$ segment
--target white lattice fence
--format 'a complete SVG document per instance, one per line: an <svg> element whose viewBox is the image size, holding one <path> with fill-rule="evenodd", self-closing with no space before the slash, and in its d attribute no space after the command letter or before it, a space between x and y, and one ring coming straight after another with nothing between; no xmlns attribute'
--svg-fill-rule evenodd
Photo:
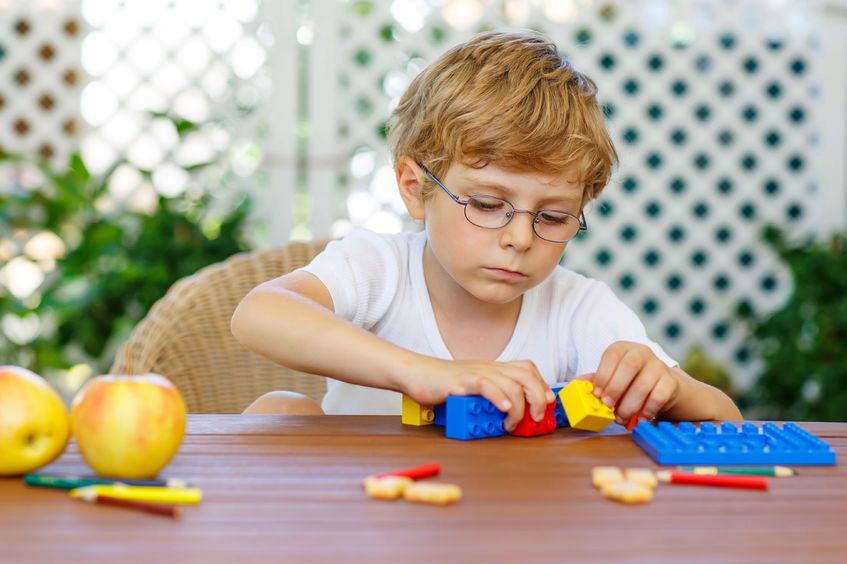
<svg viewBox="0 0 847 564"><path fill-rule="evenodd" d="M621 166L600 200L588 211L589 233L570 245L565 264L607 282L646 322L649 332L680 360L696 344L732 369L736 384L746 385L755 367L733 313L740 302L762 312L775 308L790 291L788 274L758 238L764 224L778 224L793 234L809 233L832 218L818 178L821 128L821 2L779 1L639 1L490 2L358 1L347 3L316 0L313 4L338 10L332 19L315 21L336 31L323 33L321 65L314 66L312 98L322 121L336 130L311 146L315 155L347 150L350 157L347 169L319 174L321 195L348 205L330 210L336 236L358 224L385 231L400 230L403 220L383 136L383 122L412 76L446 49L481 29L514 27L538 29L551 37L578 67L596 80L621 157ZM318 235L328 215L312 218ZM325 185L337 177L333 189Z"/></svg>
<svg viewBox="0 0 847 564"><path fill-rule="evenodd" d="M78 144L81 128L79 117L79 95L82 78L80 52L83 30L77 1L68 1L54 6L44 2L28 2L16 1L5 7L0 6L0 102L0 149L12 153L27 153L49 163L64 164L68 156Z"/></svg>
<svg viewBox="0 0 847 564"><path fill-rule="evenodd" d="M231 205L232 197L249 188L255 190L259 221L269 224L273 209L266 189L268 170L261 168L267 143L278 141L269 137L271 82L267 51L274 39L270 24L259 30L262 17L259 0L220 2L201 2L182 0L131 1L107 0L82 0L82 14L90 29L83 46L82 61L88 76L81 104L82 115L91 128L81 149L91 168L101 172L121 158L128 162L117 171L109 189L115 205L127 205L143 209L153 203L158 194L210 193L225 207ZM180 139L172 122L164 115L201 124L201 128ZM211 162L217 163L204 174L196 177L185 172L192 166ZM283 214L291 212L289 206L275 218L281 223L290 223ZM138 171L151 171L149 178Z"/></svg>
<svg viewBox="0 0 847 564"><path fill-rule="evenodd" d="M88 166L95 173L104 172L117 161L126 161L111 180L109 199L96 204L110 209L122 206L145 209L153 205L158 194L171 196L186 192L211 192L227 207L230 195L249 189L256 193L256 241L267 243L289 238L293 221L294 170L297 63L291 48L298 3L293 0L263 4L258 0L211 2L187 0L125 1L120 0L16 1L0 4L0 76L0 148L39 157L58 167L64 165L70 152L81 151ZM172 123L161 115L200 123L203 127L180 140ZM218 164L201 177L192 177L185 170L193 165L210 162Z"/></svg>

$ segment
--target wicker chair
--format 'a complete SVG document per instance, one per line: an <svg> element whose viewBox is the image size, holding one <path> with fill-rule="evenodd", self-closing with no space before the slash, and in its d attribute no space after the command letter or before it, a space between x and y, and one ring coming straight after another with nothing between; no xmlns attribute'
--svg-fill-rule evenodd
<svg viewBox="0 0 847 564"><path fill-rule="evenodd" d="M189 411L195 413L239 413L259 396L268 391L283 389L300 392L319 402L326 391L325 379L284 368L249 351L236 341L230 331L230 319L237 304L250 290L262 282L279 276L306 264L323 249L327 241L312 243L292 243L284 247L238 254L220 263L212 265L176 282L139 323L118 353L110 370L111 374L139 374L153 372L165 375L178 387L186 400Z"/></svg>

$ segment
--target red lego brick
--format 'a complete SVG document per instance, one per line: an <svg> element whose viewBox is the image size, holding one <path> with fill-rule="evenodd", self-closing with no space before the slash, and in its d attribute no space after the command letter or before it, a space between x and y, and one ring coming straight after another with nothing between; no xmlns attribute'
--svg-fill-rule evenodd
<svg viewBox="0 0 847 564"><path fill-rule="evenodd" d="M516 436L528 437L549 434L554 432L557 428L555 415L556 400L547 405L544 417L540 422L535 422L530 415L530 407L528 403L526 404L524 417L510 434Z"/></svg>

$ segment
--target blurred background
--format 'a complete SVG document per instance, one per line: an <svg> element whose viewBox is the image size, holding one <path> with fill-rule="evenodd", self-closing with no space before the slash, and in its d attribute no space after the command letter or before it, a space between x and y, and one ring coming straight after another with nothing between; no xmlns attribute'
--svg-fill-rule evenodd
<svg viewBox="0 0 847 564"><path fill-rule="evenodd" d="M749 417L803 420L844 420L847 409L847 254L843 239L847 218L847 0L0 0L0 364L23 365L49 378L68 396L91 375L107 371L122 340L174 281L240 251L317 238L338 237L359 226L386 233L412 228L397 194L385 141L385 120L412 78L443 51L480 30L529 28L543 32L596 83L622 161L610 185L586 213L591 230L570 244L564 265L608 283L644 321L650 334L694 376L728 390Z"/></svg>

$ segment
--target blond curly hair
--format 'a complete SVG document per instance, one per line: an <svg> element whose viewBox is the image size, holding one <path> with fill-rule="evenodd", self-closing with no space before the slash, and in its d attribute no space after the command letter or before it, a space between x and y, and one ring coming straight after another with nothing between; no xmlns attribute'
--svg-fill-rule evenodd
<svg viewBox="0 0 847 564"><path fill-rule="evenodd" d="M492 163L507 169L536 171L552 175L566 175L583 186L583 204L597 197L608 182L618 155L605 126L595 83L560 56L555 44L535 33L488 32L477 35L467 42L451 49L421 72L411 83L388 120L388 142L394 159L407 156L424 165L437 176L443 176L454 161L476 168ZM423 189L427 198L436 187L428 182Z"/></svg>

